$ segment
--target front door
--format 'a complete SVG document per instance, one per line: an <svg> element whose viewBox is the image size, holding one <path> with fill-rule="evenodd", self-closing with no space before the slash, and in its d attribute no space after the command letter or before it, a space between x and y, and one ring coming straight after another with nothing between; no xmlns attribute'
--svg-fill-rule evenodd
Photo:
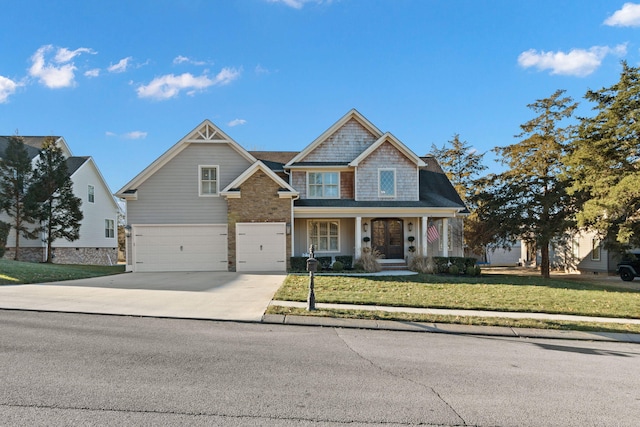
<svg viewBox="0 0 640 427"><path fill-rule="evenodd" d="M404 254L403 221L399 219L375 219L371 221L372 229L372 248L378 251L387 259L404 259Z"/></svg>

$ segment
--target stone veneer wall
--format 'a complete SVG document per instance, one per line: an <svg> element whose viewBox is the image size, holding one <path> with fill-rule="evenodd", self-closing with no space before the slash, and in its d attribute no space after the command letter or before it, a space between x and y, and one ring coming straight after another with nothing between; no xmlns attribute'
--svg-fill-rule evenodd
<svg viewBox="0 0 640 427"><path fill-rule="evenodd" d="M228 198L228 249L229 271L236 271L236 223L249 222L291 222L291 211L292 207L290 198L280 198L277 193L280 189L279 185L263 172L258 170L240 186L241 198ZM287 269L290 269L291 239L287 235L286 242L286 257Z"/></svg>
<svg viewBox="0 0 640 427"><path fill-rule="evenodd" d="M92 247L88 248L84 247L77 248L71 247L53 247L53 263L58 264L106 265L113 265L117 264L117 248L98 248ZM28 247L26 248L20 248L20 256L18 260L28 262L43 262L44 258L45 248L38 248ZM4 259L14 259L15 248L7 248Z"/></svg>

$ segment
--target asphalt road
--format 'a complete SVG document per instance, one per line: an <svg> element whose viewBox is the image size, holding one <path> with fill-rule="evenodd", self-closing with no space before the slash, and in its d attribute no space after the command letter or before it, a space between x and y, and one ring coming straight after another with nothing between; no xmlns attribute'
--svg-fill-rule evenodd
<svg viewBox="0 0 640 427"><path fill-rule="evenodd" d="M335 425L520 426L637 426L640 419L640 346L636 344L553 340L534 340L243 323L11 311L0 311L0 424L16 426L61 425L240 425L313 426Z"/></svg>

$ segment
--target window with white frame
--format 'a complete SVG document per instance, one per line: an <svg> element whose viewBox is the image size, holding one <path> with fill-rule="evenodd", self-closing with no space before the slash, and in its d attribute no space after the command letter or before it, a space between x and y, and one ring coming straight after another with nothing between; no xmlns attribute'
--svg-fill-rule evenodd
<svg viewBox="0 0 640 427"><path fill-rule="evenodd" d="M327 220L317 221L313 220L308 222L308 241L314 246L314 250L320 252L339 252L339 227L340 223L336 220Z"/></svg>
<svg viewBox="0 0 640 427"><path fill-rule="evenodd" d="M199 196L217 196L219 191L218 184L218 166L210 166L201 165L199 168Z"/></svg>
<svg viewBox="0 0 640 427"><path fill-rule="evenodd" d="M92 185L88 185L88 196L87 198L89 203L94 203L95 201L95 187Z"/></svg>
<svg viewBox="0 0 640 427"><path fill-rule="evenodd" d="M381 197L396 197L396 173L395 169L378 169L379 195Z"/></svg>
<svg viewBox="0 0 640 427"><path fill-rule="evenodd" d="M308 172L308 198L339 198L339 172Z"/></svg>
<svg viewBox="0 0 640 427"><path fill-rule="evenodd" d="M600 241L597 239L592 239L592 243L591 258L592 261L600 261L601 259L601 248Z"/></svg>
<svg viewBox="0 0 640 427"><path fill-rule="evenodd" d="M108 238L114 238L115 236L115 224L114 220L110 219L105 219L105 237Z"/></svg>

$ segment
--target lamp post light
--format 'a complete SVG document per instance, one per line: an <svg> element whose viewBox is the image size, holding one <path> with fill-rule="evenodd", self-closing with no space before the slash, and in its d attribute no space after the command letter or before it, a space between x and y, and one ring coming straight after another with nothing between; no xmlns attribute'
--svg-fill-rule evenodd
<svg viewBox="0 0 640 427"><path fill-rule="evenodd" d="M315 246L311 245L309 251L309 257L307 260L307 271L309 271L309 290L307 302L307 310L310 311L315 310L315 304L314 281L314 274L317 270L318 261L314 255L314 247Z"/></svg>

